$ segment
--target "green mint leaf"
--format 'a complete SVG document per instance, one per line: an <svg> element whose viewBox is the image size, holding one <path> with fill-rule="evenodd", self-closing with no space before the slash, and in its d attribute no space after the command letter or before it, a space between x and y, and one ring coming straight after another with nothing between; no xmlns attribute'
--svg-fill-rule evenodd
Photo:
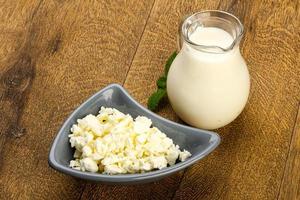
<svg viewBox="0 0 300 200"><path fill-rule="evenodd" d="M169 70L172 63L177 55L177 52L176 51L174 52L173 53L168 59L165 65L165 76L167 76Z"/></svg>
<svg viewBox="0 0 300 200"><path fill-rule="evenodd" d="M148 108L153 111L156 110L159 104L159 103L163 98L164 97L166 96L166 90L164 89L159 89L151 95L148 100Z"/></svg>
<svg viewBox="0 0 300 200"><path fill-rule="evenodd" d="M156 83L157 83L157 87L163 89L167 88L166 87L166 82L167 78L164 76L163 76L159 78Z"/></svg>

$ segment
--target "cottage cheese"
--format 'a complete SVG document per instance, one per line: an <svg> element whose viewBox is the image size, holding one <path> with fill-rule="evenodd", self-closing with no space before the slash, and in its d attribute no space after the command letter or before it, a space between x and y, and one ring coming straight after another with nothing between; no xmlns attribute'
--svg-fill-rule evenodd
<svg viewBox="0 0 300 200"><path fill-rule="evenodd" d="M173 141L169 138L156 127L151 127L152 121L145 117L139 116L134 120L130 115L126 115L116 109L101 107L98 116L88 115L82 119L78 119L76 124L73 125L71 129L72 134L69 135L71 147L75 147L74 160L70 160L70 167L77 170L110 174L136 173L140 173L156 169L161 169L175 164L176 160L184 161L192 155L186 150L180 151L179 145L174 145Z"/></svg>

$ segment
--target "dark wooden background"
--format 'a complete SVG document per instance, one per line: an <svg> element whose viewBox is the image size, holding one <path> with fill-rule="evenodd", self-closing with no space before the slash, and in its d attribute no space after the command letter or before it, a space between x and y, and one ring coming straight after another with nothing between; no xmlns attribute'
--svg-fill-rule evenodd
<svg viewBox="0 0 300 200"><path fill-rule="evenodd" d="M200 0L196 1L174 0L121 1L55 0L0 0L0 199L178 199L229 199L300 199L300 68L299 64L300 50L300 0ZM68 115L88 97L110 83L121 83L139 102L146 106L148 96L155 90L155 81L163 71L163 66L167 58L176 48L176 40L178 25L183 16L203 9L218 9L228 11L239 17L244 24L246 32L241 47L242 53L248 63L252 83L249 101L243 113L234 122L218 131L222 138L222 143L212 154L188 169L155 183L133 186L112 186L90 183L75 179L52 170L47 163L49 148L58 130ZM158 113L167 118L179 121L168 104Z"/></svg>

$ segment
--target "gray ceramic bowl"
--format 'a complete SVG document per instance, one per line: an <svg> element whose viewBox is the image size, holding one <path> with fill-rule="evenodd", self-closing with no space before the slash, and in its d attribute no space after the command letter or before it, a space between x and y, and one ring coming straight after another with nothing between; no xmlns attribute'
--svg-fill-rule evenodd
<svg viewBox="0 0 300 200"><path fill-rule="evenodd" d="M99 182L117 184L130 184L143 183L155 181L185 168L191 165L206 156L217 147L220 142L218 134L208 131L193 128L176 123L163 118L153 113L142 106L138 103L127 93L123 87L117 84L111 84L91 97L74 111L62 126L52 145L49 156L49 162L50 166L59 171L78 178ZM72 169L68 167L69 163L73 156L74 149L71 148L68 139L68 134L70 134L70 129L77 119L82 118L88 114L97 114L101 106L109 107L113 107L127 114L127 113L135 117L140 115L150 118L155 126L163 132L182 148L191 152L192 156L184 162L180 162L172 166L162 169L140 174L108 175L98 173L84 172Z"/></svg>

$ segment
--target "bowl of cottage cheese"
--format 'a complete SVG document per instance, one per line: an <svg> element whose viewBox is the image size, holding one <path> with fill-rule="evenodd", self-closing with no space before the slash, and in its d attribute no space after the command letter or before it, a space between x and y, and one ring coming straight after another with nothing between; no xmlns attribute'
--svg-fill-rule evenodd
<svg viewBox="0 0 300 200"><path fill-rule="evenodd" d="M75 149L74 155L74 159L70 161L70 167L82 171L97 172L105 174L110 174L143 173L154 170L161 169L174 165L177 161L182 162L191 156L191 153L186 150L181 151L179 146L174 144L172 139L155 127L152 127L152 120L144 116L139 116L134 119L130 114L125 114L114 108L109 108L101 107L98 116L90 114L81 119L78 119L76 124L72 126L69 140L71 147Z"/></svg>
<svg viewBox="0 0 300 200"><path fill-rule="evenodd" d="M193 128L176 123L161 117L143 107L132 98L123 87L117 84L111 84L91 97L75 110L65 122L55 138L50 150L49 157L49 165L56 170L75 177L87 180L105 183L116 184L132 184L152 182L179 171L195 163L207 155L217 147L220 141L220 137L214 132Z"/></svg>

